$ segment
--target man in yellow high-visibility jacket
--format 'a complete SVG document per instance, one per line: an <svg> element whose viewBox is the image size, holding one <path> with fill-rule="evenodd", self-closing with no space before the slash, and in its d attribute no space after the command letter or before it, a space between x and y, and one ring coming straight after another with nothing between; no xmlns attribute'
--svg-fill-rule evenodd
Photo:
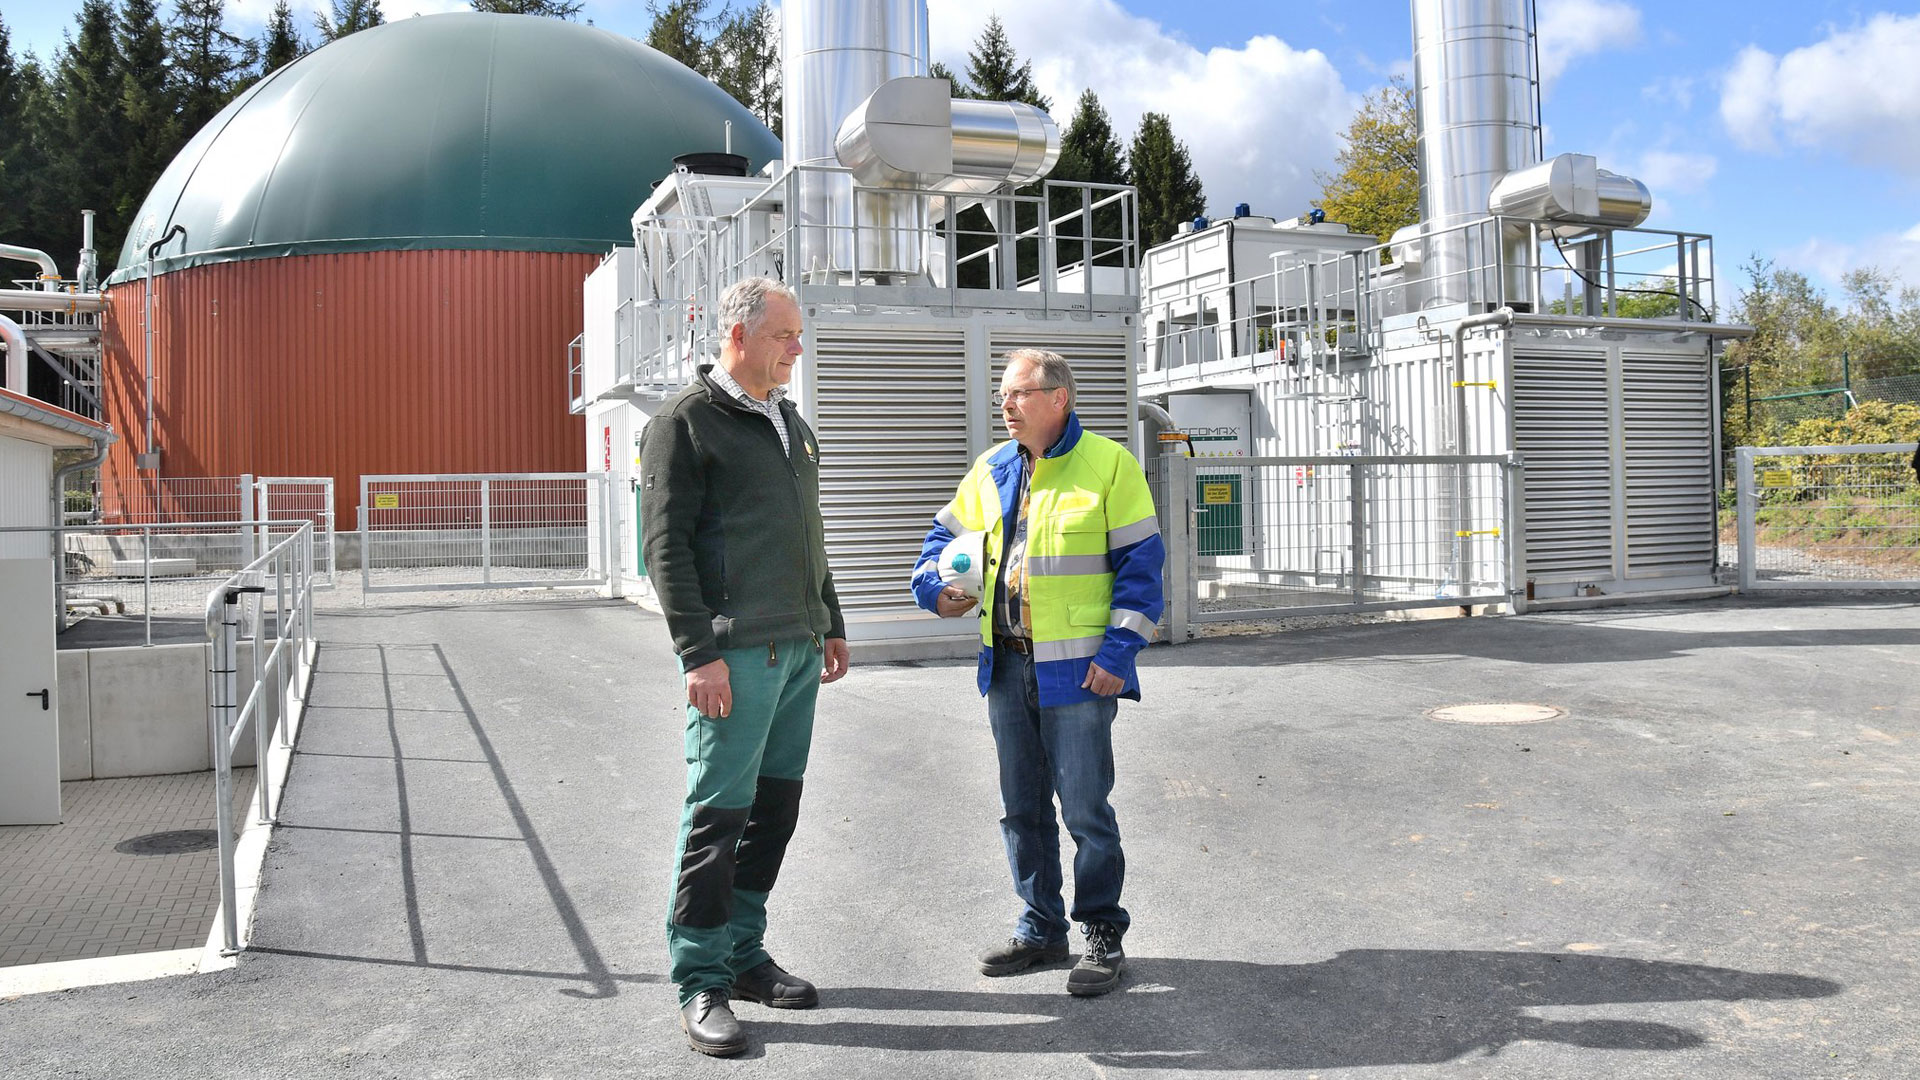
<svg viewBox="0 0 1920 1080"><path fill-rule="evenodd" d="M1062 356L1041 350L1011 351L997 400L1012 439L978 459L928 533L911 583L918 605L947 618L965 614L981 599L979 679L995 738L1004 815L1000 823L1016 890L1024 906L1010 940L981 957L982 973L996 977L1067 959L1070 923L1064 906L1054 796L1075 846L1073 921L1083 924L1088 946L1067 979L1067 991L1084 997L1107 993L1120 983L1129 915L1119 903L1125 868L1116 817L1109 799L1114 780L1111 730L1119 697L1140 699L1134 659L1152 636L1162 609L1163 548L1152 498L1138 463L1124 446L1082 428L1076 414L1074 376ZM940 578L940 554L956 535L985 533L982 597L971 597Z"/></svg>

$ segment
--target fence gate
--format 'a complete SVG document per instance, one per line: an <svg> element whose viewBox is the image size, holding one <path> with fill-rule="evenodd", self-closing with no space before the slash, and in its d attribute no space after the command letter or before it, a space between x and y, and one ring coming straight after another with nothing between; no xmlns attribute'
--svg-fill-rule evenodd
<svg viewBox="0 0 1920 1080"><path fill-rule="evenodd" d="M373 592L501 588L598 588L618 581L618 544L607 473L550 473L540 474L371 475L361 477L358 518L363 590Z"/></svg>
<svg viewBox="0 0 1920 1080"><path fill-rule="evenodd" d="M1916 443L1847 446L1743 447L1736 451L1736 474L1740 588L1744 591L1815 589L1920 589L1920 479L1914 463Z"/></svg>
<svg viewBox="0 0 1920 1080"><path fill-rule="evenodd" d="M1154 497L1163 510L1168 553L1169 635L1175 642L1189 637L1191 624L1345 612L1496 603L1524 606L1524 591L1516 585L1525 554L1517 525L1522 467L1517 456L1278 457L1219 460L1163 455Z"/></svg>
<svg viewBox="0 0 1920 1080"><path fill-rule="evenodd" d="M255 482L254 516L259 522L260 552L264 553L286 535L297 531L302 524L311 523L313 527L313 551L315 583L330 588L335 582L336 563L334 480L330 477L262 477Z"/></svg>

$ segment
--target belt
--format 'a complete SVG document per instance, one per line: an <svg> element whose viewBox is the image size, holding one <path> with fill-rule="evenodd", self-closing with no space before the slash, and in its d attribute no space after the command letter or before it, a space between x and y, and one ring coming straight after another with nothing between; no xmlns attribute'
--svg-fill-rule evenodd
<svg viewBox="0 0 1920 1080"><path fill-rule="evenodd" d="M1031 655L1033 651L1033 642L1029 639L1016 638L996 635L994 641L996 648L1004 647L1022 655Z"/></svg>

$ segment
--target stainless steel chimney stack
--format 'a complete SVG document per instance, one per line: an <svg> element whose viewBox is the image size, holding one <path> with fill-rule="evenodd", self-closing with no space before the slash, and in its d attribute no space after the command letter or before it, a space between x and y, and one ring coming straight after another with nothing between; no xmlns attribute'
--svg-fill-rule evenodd
<svg viewBox="0 0 1920 1080"><path fill-rule="evenodd" d="M788 0L783 5L783 98L784 156L787 166L839 167L834 143L843 119L889 79L927 75L930 61L926 0ZM799 266L788 270L790 281L832 280L852 272L857 265L852 227L858 217L860 232L857 266L861 277L915 274L921 269L922 233L913 198L862 194L856 207L851 176L802 172L796 204L787 210L796 219Z"/></svg>
<svg viewBox="0 0 1920 1080"><path fill-rule="evenodd" d="M1491 189L1507 174L1540 161L1533 37L1525 0L1412 0L1421 223L1427 234L1488 216ZM1423 269L1426 305L1469 300L1469 272L1475 263L1490 266L1494 256L1464 231L1427 241ZM1531 257L1525 235L1503 238L1501 245L1508 267L1524 267ZM1510 272L1510 293L1516 277L1524 292L1525 274ZM1482 279L1489 286L1496 280L1490 273Z"/></svg>

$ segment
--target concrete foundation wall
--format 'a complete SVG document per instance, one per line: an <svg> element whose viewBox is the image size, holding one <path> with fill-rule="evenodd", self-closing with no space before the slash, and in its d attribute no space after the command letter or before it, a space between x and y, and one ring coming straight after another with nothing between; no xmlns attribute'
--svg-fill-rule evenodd
<svg viewBox="0 0 1920 1080"><path fill-rule="evenodd" d="M208 645L195 643L141 647L68 650L59 653L61 765L62 780L98 779L204 771L212 768L212 746L208 723ZM256 758L250 739L235 750L233 764L237 767L251 766ZM239 647L239 666L246 681L252 665L251 643Z"/></svg>

